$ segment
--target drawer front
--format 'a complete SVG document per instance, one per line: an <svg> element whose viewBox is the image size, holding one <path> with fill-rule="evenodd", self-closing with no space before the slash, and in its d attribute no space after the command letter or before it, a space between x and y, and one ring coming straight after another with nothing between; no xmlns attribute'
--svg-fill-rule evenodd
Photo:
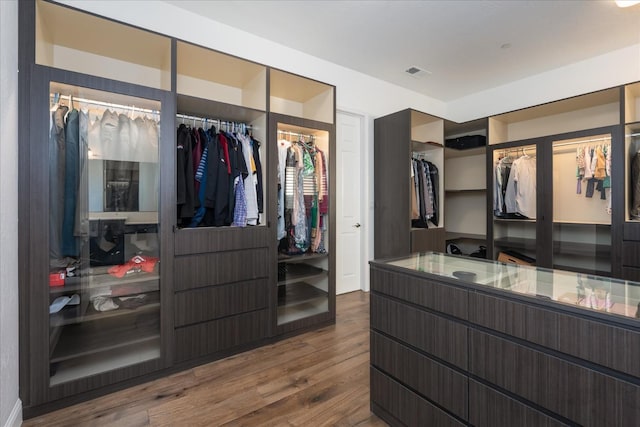
<svg viewBox="0 0 640 427"><path fill-rule="evenodd" d="M472 323L520 338L524 338L526 333L526 318L525 305L503 299L475 292L469 291L469 306L470 308L469 319ZM542 329L545 326L539 325Z"/></svg>
<svg viewBox="0 0 640 427"><path fill-rule="evenodd" d="M179 291L228 283L267 278L269 273L269 251L265 248L236 251L194 255L175 257L174 290Z"/></svg>
<svg viewBox="0 0 640 427"><path fill-rule="evenodd" d="M175 251L175 256L205 253L238 250L242 250L248 248L265 248L269 246L270 240L270 231L268 227L259 226L255 227L215 227L189 228L178 230L174 233Z"/></svg>
<svg viewBox="0 0 640 427"><path fill-rule="evenodd" d="M640 387L520 345L472 329L470 336L470 373L566 418L585 426L635 426L640 418Z"/></svg>
<svg viewBox="0 0 640 427"><path fill-rule="evenodd" d="M461 427L465 425L426 400L422 398L388 376L371 367L371 392L372 410L382 418L393 425L420 426L430 426L447 427L452 426ZM384 411L396 419L388 419ZM380 407L384 413L380 413Z"/></svg>
<svg viewBox="0 0 640 427"><path fill-rule="evenodd" d="M251 311L267 308L268 304L268 280L264 279L195 289L176 293L174 297L174 318L175 326L178 327Z"/></svg>
<svg viewBox="0 0 640 427"><path fill-rule="evenodd" d="M559 427L567 425L497 391L481 384L473 380L469 380L469 422L473 425L479 427Z"/></svg>
<svg viewBox="0 0 640 427"><path fill-rule="evenodd" d="M175 353L176 361L180 362L204 356L261 340L268 335L269 316L267 309L234 316L175 329Z"/></svg>
<svg viewBox="0 0 640 427"><path fill-rule="evenodd" d="M373 294L370 298L371 306L371 328L387 334L445 361L463 369L467 369L467 328L463 325L401 303L394 301L382 296Z"/></svg>
<svg viewBox="0 0 640 427"><path fill-rule="evenodd" d="M372 331L371 336L371 364L403 384L416 391L433 402L445 408L460 418L467 419L467 387L468 381L467 377L415 351L384 336Z"/></svg>
<svg viewBox="0 0 640 427"><path fill-rule="evenodd" d="M634 267L623 267L622 270L622 279L640 282L640 268Z"/></svg>
<svg viewBox="0 0 640 427"><path fill-rule="evenodd" d="M371 271L371 290L398 298L430 309L448 314L463 319L467 319L467 290L431 281L427 278L418 278L406 274L381 270L374 267Z"/></svg>
<svg viewBox="0 0 640 427"><path fill-rule="evenodd" d="M640 267L640 241L623 241L622 248L622 262L623 266L632 267Z"/></svg>
<svg viewBox="0 0 640 427"><path fill-rule="evenodd" d="M526 307L527 327L527 340L562 352L636 377L640 377L640 358L631 356L638 353L631 351L625 351L625 349L640 349L640 333L617 327L539 308Z"/></svg>

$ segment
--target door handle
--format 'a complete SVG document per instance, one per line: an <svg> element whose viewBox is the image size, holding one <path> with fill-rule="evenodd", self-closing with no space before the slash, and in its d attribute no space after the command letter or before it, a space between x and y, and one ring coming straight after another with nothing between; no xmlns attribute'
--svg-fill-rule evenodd
<svg viewBox="0 0 640 427"><path fill-rule="evenodd" d="M353 226L356 228L360 228L361 226L361 224L359 223L357 223Z"/></svg>

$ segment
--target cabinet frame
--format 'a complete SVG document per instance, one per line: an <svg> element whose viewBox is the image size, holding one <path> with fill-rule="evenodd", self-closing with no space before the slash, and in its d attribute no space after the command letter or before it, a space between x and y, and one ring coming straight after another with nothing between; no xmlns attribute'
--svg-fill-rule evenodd
<svg viewBox="0 0 640 427"><path fill-rule="evenodd" d="M288 116L270 112L268 117L269 127L268 150L270 159L278 159L277 147L278 135L278 123L292 126L328 132L329 138L329 165L327 172L329 198L328 233L326 237L329 242L327 246L328 271L324 274L328 274L328 311L278 325L278 315L277 311L278 293L277 267L279 260L279 254L277 248L277 194L278 172L275 166L269 168L268 179L269 197L273 202L270 206L270 218L269 227L271 231L271 239L274 243L275 249L271 251L270 262L274 279L272 288L269 293L270 297L269 306L273 308L271 315L271 325L275 335L286 336L319 326L335 323L336 309L335 299L336 291L335 251L336 227L336 186L335 179L336 175L335 148L336 143L335 124ZM292 256L279 261L295 263L303 261ZM313 254L312 258L318 258L324 256ZM333 123L335 123L335 107Z"/></svg>
<svg viewBox="0 0 640 427"><path fill-rule="evenodd" d="M165 279L173 276L173 251L171 222L159 222L160 259L166 261L160 263L160 292L160 324L161 356L157 359L120 368L53 386L49 385L49 354L38 349L49 348L48 279L48 243L49 219L40 213L48 211L48 155L41 156L27 155L28 151L33 153L49 139L48 113L50 81L92 89L157 100L162 103L160 131L163 135L170 129L175 103L169 92L37 65L33 65L28 79L30 83L29 110L19 118L22 129L30 129L22 141L28 142L28 147L22 147L19 168L19 191L29 196L20 202L21 220L19 224L19 248L20 260L19 273L24 284L21 288L21 320L20 324L21 346L21 364L30 369L21 369L21 398L26 408L86 392L107 384L119 382L169 367L172 359L173 319L170 309L173 297L172 280ZM160 186L159 219L172 218L171 204L175 183L169 177L174 176L173 147L170 140L163 139L159 147L161 177Z"/></svg>
<svg viewBox="0 0 640 427"><path fill-rule="evenodd" d="M495 232L494 227L493 198L493 161L495 152L527 146L535 145L537 161L536 176L536 250L536 265L543 267L552 268L553 262L553 177L546 168L553 164L553 142L566 139L587 138L594 135L605 134L611 134L612 166L611 178L613 182L622 183L624 179L624 148L623 129L621 125L608 126L534 138L523 140L491 145L487 146L487 182L492 186L487 196L489 204L488 215L488 242L487 255L488 259L496 259L498 254L494 250ZM612 203L611 226L611 277L622 277L622 248L615 242L622 242L622 231L624 220L624 185L612 185L611 191Z"/></svg>
<svg viewBox="0 0 640 427"><path fill-rule="evenodd" d="M18 112L20 128L19 173L19 191L26 196L19 199L19 244L20 362L20 394L25 418L89 399L183 369L224 357L324 325L335 323L335 134L336 100L335 86L282 70L298 84L320 88L322 93L306 101L304 112L310 111L327 122L270 113L270 72L275 68L199 45L46 0L47 7L67 9L106 23L140 30L164 39L171 48L160 72L169 73L170 89L160 89L36 64L36 16L37 0L26 0L19 3L19 99ZM161 101L161 112L159 166L161 170L159 216L161 310L160 314L161 358L50 387L49 380L48 346L48 274L48 247L40 238L48 236L48 219L42 220L40 213L48 210L48 188L46 184L48 155L38 156L29 147L49 140L47 110L50 81ZM272 116L292 125L327 130L330 136L329 195L330 199L328 260L329 266L328 312L275 328L277 272L276 274L277 243L275 233L276 190L273 186L277 162L269 124ZM176 166L175 161L177 114L181 101L198 112L257 118L263 132L259 135L264 173L264 208L263 225L241 229L229 227L206 227L176 230ZM178 43L191 45L209 52L263 68L264 84L260 80L255 98L265 105L263 110L228 103L229 99L206 99L180 93L178 89ZM203 286L192 289L176 289L176 257L219 255L229 251L238 254L246 248L269 253L264 266L259 266L259 273L244 272L252 277L236 280L228 273L223 283L198 282ZM203 294L237 298L251 291L251 302L234 300L225 310L207 307L187 319L178 318L174 310ZM286 101L297 102L297 94L280 91ZM97 53L90 48L78 47L82 53ZM184 348L176 347L179 339ZM203 336L211 339L204 343Z"/></svg>

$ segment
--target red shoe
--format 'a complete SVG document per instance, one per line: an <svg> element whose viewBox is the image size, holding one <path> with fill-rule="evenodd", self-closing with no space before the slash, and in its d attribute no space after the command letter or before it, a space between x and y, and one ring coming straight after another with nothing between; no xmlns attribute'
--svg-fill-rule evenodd
<svg viewBox="0 0 640 427"><path fill-rule="evenodd" d="M108 269L108 273L116 277L121 278L133 274L143 272L152 273L156 264L159 260L159 258L153 257L145 257L137 255L130 259L127 263L121 265L113 266Z"/></svg>

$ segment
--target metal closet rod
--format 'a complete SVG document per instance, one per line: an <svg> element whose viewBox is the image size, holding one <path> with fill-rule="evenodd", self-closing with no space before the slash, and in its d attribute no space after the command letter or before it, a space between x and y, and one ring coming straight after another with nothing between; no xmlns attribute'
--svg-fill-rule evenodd
<svg viewBox="0 0 640 427"><path fill-rule="evenodd" d="M180 113L176 113L176 117L189 120L205 122L203 121L210 121L216 123L220 126L223 124L229 124L242 125L251 131L252 125L234 121L230 120L226 120L216 119L205 117L201 117L190 115Z"/></svg>
<svg viewBox="0 0 640 427"><path fill-rule="evenodd" d="M63 95L54 93L50 93L50 97L55 99L56 95L61 98L68 98L70 104L74 101L81 103L86 103L115 109L132 110L149 114L159 115L159 111L155 110L147 109L139 107L117 104L83 98L75 97L71 95Z"/></svg>
<svg viewBox="0 0 640 427"><path fill-rule="evenodd" d="M553 144L554 147L559 147L569 145L581 144L593 142L597 142L611 140L611 139L610 135L609 137L605 137L589 139L575 141L567 142L563 143Z"/></svg>
<svg viewBox="0 0 640 427"><path fill-rule="evenodd" d="M286 135L299 137L304 138L308 138L313 139L316 137L313 135L311 135L294 132L282 130L281 130L276 131L280 134L284 134Z"/></svg>

